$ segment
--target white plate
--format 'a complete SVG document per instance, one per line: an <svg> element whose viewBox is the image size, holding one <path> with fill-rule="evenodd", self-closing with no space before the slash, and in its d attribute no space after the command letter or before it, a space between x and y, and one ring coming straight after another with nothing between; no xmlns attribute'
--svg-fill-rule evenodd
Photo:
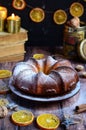
<svg viewBox="0 0 86 130"><path fill-rule="evenodd" d="M80 82L77 83L76 88L69 93L65 95L52 97L39 97L27 94L21 91L18 90L20 89L18 89L12 85L12 78L9 83L9 86L12 92L18 96L19 96L25 99L36 101L44 102L57 101L61 101L69 98L75 95L80 89Z"/></svg>

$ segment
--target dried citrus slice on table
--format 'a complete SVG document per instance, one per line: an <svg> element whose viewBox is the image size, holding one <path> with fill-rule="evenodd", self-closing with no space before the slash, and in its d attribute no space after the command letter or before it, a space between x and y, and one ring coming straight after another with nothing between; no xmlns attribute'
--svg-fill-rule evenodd
<svg viewBox="0 0 86 130"><path fill-rule="evenodd" d="M43 54L35 54L34 53L33 58L38 59L42 59L46 56Z"/></svg>
<svg viewBox="0 0 86 130"><path fill-rule="evenodd" d="M44 130L53 130L57 129L60 123L60 121L58 117L56 115L48 113L45 113L40 115L36 118L38 119L36 120L39 127Z"/></svg>
<svg viewBox="0 0 86 130"><path fill-rule="evenodd" d="M40 8L33 8L30 12L30 14L29 14L32 21L36 22L40 22L44 20L45 16L45 15L44 11Z"/></svg>
<svg viewBox="0 0 86 130"><path fill-rule="evenodd" d="M17 125L22 126L30 125L33 121L34 120L34 116L32 112L25 110L20 110L16 112L13 112L13 114L11 116L12 121Z"/></svg>
<svg viewBox="0 0 86 130"><path fill-rule="evenodd" d="M11 76L12 74L12 72L8 70L0 70L0 79L7 78Z"/></svg>
<svg viewBox="0 0 86 130"><path fill-rule="evenodd" d="M60 10L55 11L53 17L53 19L55 23L61 25L59 24L64 24L65 23L67 19L67 15L65 11L60 9Z"/></svg>
<svg viewBox="0 0 86 130"><path fill-rule="evenodd" d="M80 17L84 12L84 8L82 4L78 2L74 2L70 7L70 14L75 17Z"/></svg>

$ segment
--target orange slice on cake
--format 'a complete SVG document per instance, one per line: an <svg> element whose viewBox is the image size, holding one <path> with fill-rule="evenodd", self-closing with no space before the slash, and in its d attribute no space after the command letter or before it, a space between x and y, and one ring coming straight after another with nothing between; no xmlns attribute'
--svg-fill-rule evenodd
<svg viewBox="0 0 86 130"><path fill-rule="evenodd" d="M43 9L39 8L33 8L30 12L30 14L29 14L32 21L37 22L42 22L43 21L45 17L45 13L44 13Z"/></svg>
<svg viewBox="0 0 86 130"><path fill-rule="evenodd" d="M43 54L35 54L34 53L33 58L38 59L42 59L46 56Z"/></svg>
<svg viewBox="0 0 86 130"><path fill-rule="evenodd" d="M67 19L67 15L65 11L60 9L60 10L55 11L53 17L53 19L55 23L61 25L59 24L64 24L65 23Z"/></svg>
<svg viewBox="0 0 86 130"><path fill-rule="evenodd" d="M75 17L80 17L84 12L84 8L82 4L78 2L74 2L70 7L70 14Z"/></svg>
<svg viewBox="0 0 86 130"><path fill-rule="evenodd" d="M11 114L11 118L13 122L13 123L19 126L25 126L29 125L33 122L34 118L34 116L32 112L25 110L20 110L16 112L13 112L12 116Z"/></svg>
<svg viewBox="0 0 86 130"><path fill-rule="evenodd" d="M44 130L53 130L57 129L60 123L60 121L58 117L56 115L48 113L45 113L40 115L36 118L38 119L36 120L39 127Z"/></svg>

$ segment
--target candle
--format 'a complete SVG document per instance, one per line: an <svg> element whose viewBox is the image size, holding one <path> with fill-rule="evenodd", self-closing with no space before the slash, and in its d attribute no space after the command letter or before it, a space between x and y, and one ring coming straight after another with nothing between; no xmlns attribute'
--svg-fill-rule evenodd
<svg viewBox="0 0 86 130"><path fill-rule="evenodd" d="M4 7L0 6L0 18L6 19L7 15L7 9Z"/></svg>
<svg viewBox="0 0 86 130"><path fill-rule="evenodd" d="M4 28L5 20L7 16L7 8L0 6L0 32L4 31Z"/></svg>
<svg viewBox="0 0 86 130"><path fill-rule="evenodd" d="M20 31L21 23L21 18L20 17L13 14L7 18L7 31L10 33L16 33Z"/></svg>
<svg viewBox="0 0 86 130"><path fill-rule="evenodd" d="M3 18L2 20L0 17L0 32L3 32L4 30L4 26L5 22Z"/></svg>

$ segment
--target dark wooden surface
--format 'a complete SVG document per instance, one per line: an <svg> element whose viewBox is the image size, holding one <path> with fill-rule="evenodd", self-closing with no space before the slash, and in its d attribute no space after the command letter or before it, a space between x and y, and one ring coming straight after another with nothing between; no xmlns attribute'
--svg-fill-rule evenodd
<svg viewBox="0 0 86 130"><path fill-rule="evenodd" d="M68 99L58 102L57 101L50 103L52 102L40 102L32 101L25 99L21 98L13 93L12 92L8 93L10 94L0 95L0 98L5 97L3 98L7 98L10 103L14 103L18 105L19 107L19 109L24 109L32 111L35 117L35 118L32 124L28 126L24 127L23 126L21 127L18 126L13 124L10 118L11 115L13 111L9 111L8 115L4 118L1 118L0 121L0 130L39 130L39 129L36 123L36 118L39 114L44 113L52 113L58 116L60 119L62 121L65 115L70 115L70 116L74 114L78 117L80 116L82 118L82 122L78 123L79 124L70 125L68 129L69 130L86 130L86 112L81 113L79 114L75 114L74 111L76 105L84 104L85 103L86 105L86 78L80 78L80 87L81 87L79 92L72 97ZM25 57L25 61L26 60L35 53L41 53L41 52L47 55L52 55L51 52L52 49L45 48L39 49L41 48L27 48L27 53ZM0 69L7 69L12 70L14 66L17 63L9 63L5 62L7 63L0 63ZM73 60L71 61L74 67L75 66L78 64L83 64L86 69L86 65L85 62L77 61ZM60 125L58 129L59 130L65 130L67 129L61 126L63 125ZM57 55L59 51L56 52L56 56ZM57 56L56 58L58 58Z"/></svg>

